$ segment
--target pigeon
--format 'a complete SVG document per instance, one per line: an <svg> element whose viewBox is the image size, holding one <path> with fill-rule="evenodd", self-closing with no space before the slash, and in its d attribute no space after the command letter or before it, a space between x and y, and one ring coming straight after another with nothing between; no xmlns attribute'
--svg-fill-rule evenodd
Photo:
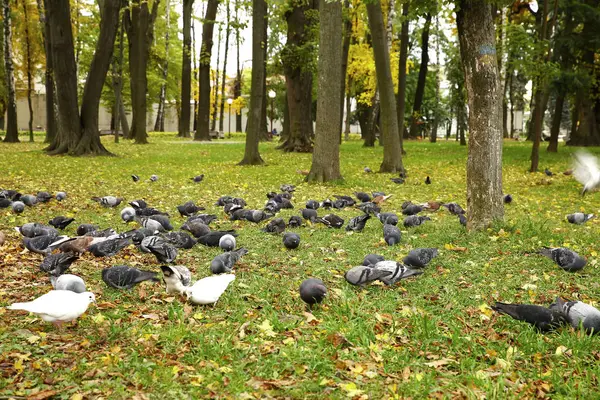
<svg viewBox="0 0 600 400"><path fill-rule="evenodd" d="M512 203L513 199L513 198L511 194L507 194L503 196L503 202L504 204L508 204Z"/></svg>
<svg viewBox="0 0 600 400"><path fill-rule="evenodd" d="M227 234L226 234L219 239L219 247L225 251L232 251L236 246L236 239L233 235Z"/></svg>
<svg viewBox="0 0 600 400"><path fill-rule="evenodd" d="M149 179L151 182L155 182L158 181L159 177L157 175L153 174L154 175L151 175Z"/></svg>
<svg viewBox="0 0 600 400"><path fill-rule="evenodd" d="M154 232L158 231L159 232L165 232L166 230L162 224L162 223L156 220L149 217L141 217L141 218L136 216L136 218L140 224L141 226ZM183 227L182 225L182 229L184 229Z"/></svg>
<svg viewBox="0 0 600 400"><path fill-rule="evenodd" d="M398 223L398 217L395 213L389 212L385 213L377 213L376 216L381 222L383 224L397 225Z"/></svg>
<svg viewBox="0 0 600 400"><path fill-rule="evenodd" d="M365 257L362 264L364 266L373 266L379 262L386 260L383 256L375 254L370 254L366 256Z"/></svg>
<svg viewBox="0 0 600 400"><path fill-rule="evenodd" d="M283 233L285 230L286 226L285 221L281 218L275 218L268 223L265 228L262 229L263 232L278 234Z"/></svg>
<svg viewBox="0 0 600 400"><path fill-rule="evenodd" d="M314 223L316 220L318 216L317 212L315 209L305 208L306 209L302 209L301 212L302 217L306 220L308 220L312 223Z"/></svg>
<svg viewBox="0 0 600 400"><path fill-rule="evenodd" d="M11 206L13 212L19 214L23 212L25 208L25 204L23 202L19 201L14 201Z"/></svg>
<svg viewBox="0 0 600 400"><path fill-rule="evenodd" d="M142 250L151 252L155 256L159 263L172 263L176 258L178 254L177 248L168 242L164 239L158 236L150 236L144 238L139 246Z"/></svg>
<svg viewBox="0 0 600 400"><path fill-rule="evenodd" d="M203 181L202 180L204 179L204 174L200 174L202 175L198 175L190 179L195 183L199 183Z"/></svg>
<svg viewBox="0 0 600 400"><path fill-rule="evenodd" d="M588 221L593 218L594 218L595 214L587 214L579 212L571 214L570 214L566 217L568 222L574 224L582 224Z"/></svg>
<svg viewBox="0 0 600 400"><path fill-rule="evenodd" d="M381 212L381 208L376 204L372 202L367 202L359 205L358 208L366 214L370 214L375 215Z"/></svg>
<svg viewBox="0 0 600 400"><path fill-rule="evenodd" d="M364 167L364 169L363 169L365 173L372 173L372 170L368 167Z"/></svg>
<svg viewBox="0 0 600 400"><path fill-rule="evenodd" d="M467 226L467 218L465 214L459 214L458 217L460 224L464 226Z"/></svg>
<svg viewBox="0 0 600 400"><path fill-rule="evenodd" d="M338 229L342 227L344 224L344 219L334 214L328 214L321 218L317 218L316 221L317 222L323 223L325 225L329 228L334 228Z"/></svg>
<svg viewBox="0 0 600 400"><path fill-rule="evenodd" d="M2 246L5 242L5 235L1 230L0 232L0 246Z"/></svg>
<svg viewBox="0 0 600 400"><path fill-rule="evenodd" d="M23 243L28 250L36 253L45 255L51 253L54 249L59 247L64 241L70 239L66 236L61 236L57 237L52 235L43 235L31 238L23 237Z"/></svg>
<svg viewBox="0 0 600 400"><path fill-rule="evenodd" d="M373 192L371 193L373 198L381 196L385 196L387 195L383 192L376 191L378 192Z"/></svg>
<svg viewBox="0 0 600 400"><path fill-rule="evenodd" d="M419 275L423 273L423 271L412 269L402 264L395 261L384 260L379 262L372 267L376 271L386 271L390 273L378 279L388 286L394 284L402 279L410 277Z"/></svg>
<svg viewBox="0 0 600 400"><path fill-rule="evenodd" d="M58 202L65 200L67 196L66 192L60 191L61 192L57 192L55 197Z"/></svg>
<svg viewBox="0 0 600 400"><path fill-rule="evenodd" d="M330 209L329 208L333 207L333 202L329 199L324 199L318 206L326 209Z"/></svg>
<svg viewBox="0 0 600 400"><path fill-rule="evenodd" d="M191 237L187 232L181 231L175 232L169 232L163 235L164 239L177 248L190 249L196 244L196 240Z"/></svg>
<svg viewBox="0 0 600 400"><path fill-rule="evenodd" d="M566 301L559 297L554 302L550 307L551 310L556 310L562 313L569 324L576 329L579 329L581 325L587 333L596 334L600 333L600 310L588 304L578 301Z"/></svg>
<svg viewBox="0 0 600 400"><path fill-rule="evenodd" d="M134 182L138 182L140 179L138 175L132 174L131 177L133 181Z"/></svg>
<svg viewBox="0 0 600 400"><path fill-rule="evenodd" d="M553 176L554 175L547 167L544 171L545 175L549 176Z"/></svg>
<svg viewBox="0 0 600 400"><path fill-rule="evenodd" d="M150 207L146 207L144 208L136 208L136 215L139 217L148 217L158 215L163 215L168 216L168 213L166 213L162 211L155 208Z"/></svg>
<svg viewBox="0 0 600 400"><path fill-rule="evenodd" d="M234 230L229 230L227 231L216 231L210 232L198 238L198 243L211 247L218 247L220 239L224 236L228 234L233 235L231 236L238 237Z"/></svg>
<svg viewBox="0 0 600 400"><path fill-rule="evenodd" d="M438 255L438 248L418 248L410 251L406 257L401 261L407 266L415 268L423 268L434 258Z"/></svg>
<svg viewBox="0 0 600 400"><path fill-rule="evenodd" d="M352 206L356 204L356 202L352 197L344 195L334 195L334 197L338 200L342 202L337 204L339 206L334 208L343 208L348 206ZM334 205L335 206L335 202Z"/></svg>
<svg viewBox="0 0 600 400"><path fill-rule="evenodd" d="M424 209L432 211L436 211L441 207L441 203L436 201L429 201L421 205Z"/></svg>
<svg viewBox="0 0 600 400"><path fill-rule="evenodd" d="M367 220L368 220L372 217L368 214L364 214L366 215L361 215L353 218L351 219L346 227L346 231L352 231L361 232L364 228L366 224Z"/></svg>
<svg viewBox="0 0 600 400"><path fill-rule="evenodd" d="M110 196L105 196L103 197L93 197L91 198L92 200L97 202L101 205L105 207L115 207L119 205L123 200L124 199L120 197Z"/></svg>
<svg viewBox="0 0 600 400"><path fill-rule="evenodd" d="M228 203L223 207L223 211L227 214L232 215L235 211L242 210L243 208L243 207L233 203Z"/></svg>
<svg viewBox="0 0 600 400"><path fill-rule="evenodd" d="M92 232L97 230L100 228L96 225L90 224L82 224L80 225L79 225L76 231L78 236L83 236L90 232Z"/></svg>
<svg viewBox="0 0 600 400"><path fill-rule="evenodd" d="M429 176L427 176L424 183L427 185L430 185L431 184L431 180Z"/></svg>
<svg viewBox="0 0 600 400"><path fill-rule="evenodd" d="M291 232L286 232L283 236L283 242L284 246L288 249L297 249L300 243L300 237L298 234Z"/></svg>
<svg viewBox="0 0 600 400"><path fill-rule="evenodd" d="M36 194L37 201L42 203L46 203L53 199L53 196L49 194L50 193L43 191L41 191Z"/></svg>
<svg viewBox="0 0 600 400"><path fill-rule="evenodd" d="M290 228L294 228L301 227L302 225L302 219L298 216L291 216L288 222L287 226Z"/></svg>
<svg viewBox="0 0 600 400"><path fill-rule="evenodd" d="M586 264L587 260L579 255L574 251L567 248L555 248L545 247L539 251L539 254L543 255L551 259L557 263L560 267L566 271L570 272L574 272L582 269Z"/></svg>
<svg viewBox="0 0 600 400"><path fill-rule="evenodd" d="M295 186L290 184L282 184L281 186L280 184L280 189L282 192L293 193L295 190Z"/></svg>
<svg viewBox="0 0 600 400"><path fill-rule="evenodd" d="M584 185L581 194L583 197L587 192L591 191L600 186L600 169L598 165L598 159L590 153L580 150L574 154L573 175L577 181Z"/></svg>
<svg viewBox="0 0 600 400"><path fill-rule="evenodd" d="M396 177L394 178L390 178L391 181L397 184L403 184L405 183L405 179L400 177Z"/></svg>
<svg viewBox="0 0 600 400"><path fill-rule="evenodd" d="M135 209L137 210L142 209L144 209L148 207L147 203L144 200L140 199L139 200L135 200L131 202L127 203Z"/></svg>
<svg viewBox="0 0 600 400"><path fill-rule="evenodd" d="M66 290L77 293L82 293L87 291L85 283L81 277L71 274L66 274L58 276L50 276L51 283L55 291L56 290Z"/></svg>
<svg viewBox="0 0 600 400"><path fill-rule="evenodd" d="M66 290L53 290L29 302L21 303L14 303L6 308L13 310L23 310L28 311L37 315L44 321L54 323L58 328L62 323L72 321L84 314L91 302L95 302L95 298L94 294L90 292L76 293Z"/></svg>
<svg viewBox="0 0 600 400"><path fill-rule="evenodd" d="M76 219L72 218L67 218L63 216L58 216L53 218L53 219L49 221L49 224L58 229L63 230L71 223Z"/></svg>
<svg viewBox="0 0 600 400"><path fill-rule="evenodd" d="M97 257L110 257L115 255L124 248L128 246L132 241L128 238L117 238L113 239L109 239L99 242L91 244L87 250Z"/></svg>
<svg viewBox="0 0 600 400"><path fill-rule="evenodd" d="M124 207L126 208L122 209L120 214L121 218L124 222L130 222L134 221L136 217L136 213L134 208L132 207Z"/></svg>
<svg viewBox="0 0 600 400"><path fill-rule="evenodd" d="M106 228L108 229L100 230L96 230L88 232L83 236L89 236L99 238L112 238L116 235L116 231L115 230L111 228Z"/></svg>
<svg viewBox="0 0 600 400"><path fill-rule="evenodd" d="M367 202L371 201L371 197L368 193L362 192L355 192L354 194L358 200L359 200L362 202Z"/></svg>
<svg viewBox="0 0 600 400"><path fill-rule="evenodd" d="M48 273L53 276L57 276L62 275L79 256L73 253L58 253L47 255L42 262L38 268L42 271Z"/></svg>
<svg viewBox="0 0 600 400"><path fill-rule="evenodd" d="M299 290L300 295L301 299L311 307L312 305L316 304L321 303L327 294L327 289L324 284L322 280L314 278L308 278L301 283Z"/></svg>
<svg viewBox="0 0 600 400"><path fill-rule="evenodd" d="M0 198L3 198L8 199L13 201L17 201L21 197L21 193L17 192L19 191L11 190L0 190Z"/></svg>
<svg viewBox="0 0 600 400"><path fill-rule="evenodd" d="M7 208L12 205L12 201L10 199L0 198L0 208Z"/></svg>
<svg viewBox="0 0 600 400"><path fill-rule="evenodd" d="M136 268L122 265L102 269L102 280L109 286L116 289L131 289L136 285L144 281L151 280L157 282L160 280L156 278L157 272L140 270Z"/></svg>
<svg viewBox="0 0 600 400"><path fill-rule="evenodd" d="M156 215L149 216L148 219L150 219L159 222L164 230L168 231L172 231L173 230L173 226L171 225L169 217L165 215L156 214Z"/></svg>
<svg viewBox="0 0 600 400"><path fill-rule="evenodd" d="M189 201L185 203L176 207L182 217L189 217L195 215L196 213L205 209L204 207L196 206L194 202L193 201Z"/></svg>
<svg viewBox="0 0 600 400"><path fill-rule="evenodd" d="M408 216L416 215L417 214L423 211L424 207L420 205L412 204L410 204L405 207L403 207L403 209L402 214Z"/></svg>
<svg viewBox="0 0 600 400"><path fill-rule="evenodd" d="M490 308L500 313L508 315L514 319L521 321L524 321L534 326L539 332L547 332L556 329L566 322L562 312L541 306L524 304L511 304L498 302Z"/></svg>
<svg viewBox="0 0 600 400"><path fill-rule="evenodd" d="M170 294L172 293L177 294L184 294L185 290L191 283L191 273L187 267L179 265L171 266L164 265L160 267L163 273L163 280L166 285L166 292Z"/></svg>
<svg viewBox="0 0 600 400"><path fill-rule="evenodd" d="M320 206L319 202L318 202L314 200L308 200L306 203L306 209L317 210Z"/></svg>
<svg viewBox="0 0 600 400"><path fill-rule="evenodd" d="M216 256L211 262L210 269L213 274L230 273L234 266L237 261L244 255L248 253L248 250L244 248L240 248L240 249L233 251L226 252Z"/></svg>
<svg viewBox="0 0 600 400"><path fill-rule="evenodd" d="M388 224L384 224L383 227L384 239L386 243L390 246L394 245L399 243L401 238L401 232L399 228L398 228L394 225Z"/></svg>
<svg viewBox="0 0 600 400"><path fill-rule="evenodd" d="M64 253L70 253L83 254L93 242L94 242L95 238L88 236L82 236L65 242L60 245L59 250Z"/></svg>
<svg viewBox="0 0 600 400"><path fill-rule="evenodd" d="M428 216L424 216L412 215L407 217L406 217L403 222L404 227L414 227L422 225L425 221L428 221L432 219Z"/></svg>
<svg viewBox="0 0 600 400"><path fill-rule="evenodd" d="M225 205L233 202L233 197L229 196L221 196L217 201L215 204L217 206L221 206L221 207L225 206Z"/></svg>
<svg viewBox="0 0 600 400"><path fill-rule="evenodd" d="M247 205L246 201L242 198L233 198L232 201L233 203L242 207L245 207Z"/></svg>
<svg viewBox="0 0 600 400"><path fill-rule="evenodd" d="M235 274L218 274L220 275L215 275L204 278L198 281L192 286L185 289L188 300L195 304L203 305L204 304L212 304L216 303L227 288L231 282L235 280Z"/></svg>
<svg viewBox="0 0 600 400"><path fill-rule="evenodd" d="M218 218L216 215L212 214L200 214L193 216L189 217L187 221L185 222L199 221L205 224L205 225L209 225L210 223Z"/></svg>
<svg viewBox="0 0 600 400"><path fill-rule="evenodd" d="M31 207L35 205L38 201L36 196L25 194L20 197L20 201L24 203L27 206Z"/></svg>
<svg viewBox="0 0 600 400"><path fill-rule="evenodd" d="M26 237L33 238L33 237L47 235L56 237L58 236L58 232L55 228L37 223L27 223L19 227L14 228L22 235Z"/></svg>
<svg viewBox="0 0 600 400"><path fill-rule="evenodd" d="M446 207L449 212L454 215L465 214L465 212L463 208L456 203L444 203L446 204L442 204L442 206Z"/></svg>
<svg viewBox="0 0 600 400"><path fill-rule="evenodd" d="M386 201L388 199L394 195L391 194L389 195L381 195L374 197L371 201L371 202L376 204L379 205Z"/></svg>
<svg viewBox="0 0 600 400"><path fill-rule="evenodd" d="M269 218L270 218L271 215L261 210L248 210L252 212L250 212L246 213L245 218L246 216L246 220L251 221L249 222L259 223Z"/></svg>
<svg viewBox="0 0 600 400"><path fill-rule="evenodd" d="M181 226L182 230L188 231L196 238L203 236L210 233L210 228L200 220L193 220L187 222Z"/></svg>
<svg viewBox="0 0 600 400"><path fill-rule="evenodd" d="M385 277L392 274L392 272L387 270L370 268L370 266L355 266L346 272L344 276L347 282L353 285L363 286L367 283L384 278Z"/></svg>

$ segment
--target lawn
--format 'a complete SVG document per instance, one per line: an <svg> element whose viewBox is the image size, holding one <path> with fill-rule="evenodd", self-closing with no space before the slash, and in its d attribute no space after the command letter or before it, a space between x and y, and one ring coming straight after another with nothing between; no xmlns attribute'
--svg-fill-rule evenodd
<svg viewBox="0 0 600 400"><path fill-rule="evenodd" d="M404 186L390 182L391 174L365 174L364 166L377 170L382 158L382 148L365 149L357 139L341 145L341 169L345 180L335 185L307 185L298 171L310 169L310 154L281 154L271 142L259 146L267 166L239 167L244 147L240 137L208 144L191 143L166 134L151 136L149 145L114 144L106 137L106 145L119 157L101 158L46 157L41 143L0 144L0 186L35 194L38 190L67 191L67 201L38 205L17 216L8 209L0 210L0 229L7 234L7 242L0 249L0 397L67 398L322 398L599 398L600 339L566 328L543 336L526 324L493 314L488 306L497 300L548 305L558 295L595 304L600 301L598 250L599 221L595 219L582 226L568 225L564 215L577 211L600 213L600 192L581 198L579 183L561 173L570 167L572 149L562 147L552 156L541 150L540 166L556 174L528 173L530 143L504 142L504 191L513 195L515 201L505 209L505 221L484 232L468 234L455 217L442 210L431 214L432 220L419 228L404 229L401 244L390 248L384 243L380 221L370 220L362 234L328 229L321 224L295 229L303 239L298 250L286 251L279 236L266 235L255 223L228 220L215 202L222 194L245 198L249 208L261 209L267 199L265 194L285 183L295 184L294 210L283 210L279 216L297 215L307 199L323 200L337 194L351 195L355 191L382 191L392 195L382 209L399 212L404 201L423 202L430 200L456 201L466 208L465 181L466 148L453 141L435 143L407 142L405 163L409 176ZM166 294L162 284L145 282L129 292L110 289L99 279L102 267L124 264L159 271L157 260L131 246L113 258L99 259L87 253L71 267L71 272L82 276L98 301L75 324L61 331L28 314L3 308L12 302L30 300L50 290L49 278L37 269L42 257L24 250L14 227L30 221L45 222L58 214L77 218L65 231L72 236L79 223L94 223L122 231L132 228L121 221L118 208L102 209L91 196L120 195L130 201L143 197L151 206L170 212L176 229L184 222L174 207L190 199L220 217L210 228L237 229L238 244L250 250L235 269L237 278L214 307L186 305L182 298ZM373 252L398 261L413 247L439 247L439 254L422 275L391 287L375 284L362 288L350 286L343 278L345 271ZM545 245L571 247L589 259L581 273L567 273L533 251ZM209 263L219 250L199 245L178 255L177 264L188 266L196 279L210 275ZM309 314L297 291L306 277L322 278L329 290L328 298ZM347 220L361 212L349 208L337 213ZM195 185L189 178L204 172L204 182ZM143 180L134 184L129 175L138 174ZM160 177L154 184L147 180L152 173ZM425 176L431 176L432 185L424 185Z"/></svg>

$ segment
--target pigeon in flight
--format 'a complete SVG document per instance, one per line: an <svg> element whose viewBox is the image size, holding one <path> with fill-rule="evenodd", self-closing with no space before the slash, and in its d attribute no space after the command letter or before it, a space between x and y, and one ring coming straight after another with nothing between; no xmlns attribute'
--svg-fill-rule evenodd
<svg viewBox="0 0 600 400"><path fill-rule="evenodd" d="M410 251L407 256L403 259L403 263L408 266L416 268L423 268L434 258L438 255L438 248L418 248Z"/></svg>
<svg viewBox="0 0 600 400"><path fill-rule="evenodd" d="M299 290L300 295L301 299L311 307L315 304L321 303L327 295L327 289L322 280L314 278L308 278L301 283Z"/></svg>
<svg viewBox="0 0 600 400"><path fill-rule="evenodd" d="M191 283L191 273L187 267L179 265L172 266L164 266L160 266L163 273L163 280L166 285L166 292L170 294L173 293L180 294L184 294L185 290Z"/></svg>
<svg viewBox="0 0 600 400"><path fill-rule="evenodd" d="M152 271L144 271L128 266L121 265L102 269L102 280L109 286L118 289L131 289L136 285L146 280L159 281L156 277L157 273Z"/></svg>
<svg viewBox="0 0 600 400"><path fill-rule="evenodd" d="M573 175L577 181L584 185L581 193L582 196L600 186L600 169L598 165L598 159L590 153L583 151L577 151L574 155Z"/></svg>
<svg viewBox="0 0 600 400"><path fill-rule="evenodd" d="M248 250L244 248L239 249L234 251L226 252L216 256L212 261L210 267L212 274L230 273L232 270L236 262L244 255L248 253Z"/></svg>
<svg viewBox="0 0 600 400"><path fill-rule="evenodd" d="M225 291L231 282L235 280L235 274L220 274L218 275L213 275L202 279L198 281L192 286L185 289L185 293L189 301L195 304L203 305L204 304L212 304L216 303Z"/></svg>
<svg viewBox="0 0 600 400"><path fill-rule="evenodd" d="M586 259L582 257L572 250L565 248L555 248L545 247L539 251L539 254L543 255L553 260L559 266L566 271L570 272L574 272L582 269L587 263Z"/></svg>
<svg viewBox="0 0 600 400"><path fill-rule="evenodd" d="M566 322L562 312L541 306L524 304L509 304L500 302L496 302L495 306L490 306L493 310L511 317L516 320L527 322L532 325L541 332L547 332L556 329Z"/></svg>
<svg viewBox="0 0 600 400"><path fill-rule="evenodd" d="M578 213L568 214L566 218L568 222L574 224L582 224L588 221L593 218L594 218L595 214L587 214L580 212L576 212Z"/></svg>
<svg viewBox="0 0 600 400"><path fill-rule="evenodd" d="M57 277L55 276L50 276L51 283L55 291L56 290L66 290L71 291L77 293L82 293L87 291L85 283L81 277L71 274L65 274Z"/></svg>
<svg viewBox="0 0 600 400"><path fill-rule="evenodd" d="M556 310L562 312L569 324L577 330L581 325L587 333L598 334L600 331L600 310L588 304L578 301L573 301L563 300L562 298L558 297L550 307L551 310Z"/></svg>
<svg viewBox="0 0 600 400"><path fill-rule="evenodd" d="M95 297L93 293L89 292L77 293L66 290L53 290L29 302L21 303L14 303L6 308L13 310L23 310L28 311L37 315L44 321L53 323L59 328L62 323L72 321L85 313L90 303L95 301Z"/></svg>

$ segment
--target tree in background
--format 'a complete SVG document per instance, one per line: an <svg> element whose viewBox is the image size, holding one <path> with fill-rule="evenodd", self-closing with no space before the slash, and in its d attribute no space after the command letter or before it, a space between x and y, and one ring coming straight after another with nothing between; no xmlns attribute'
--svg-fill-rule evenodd
<svg viewBox="0 0 600 400"><path fill-rule="evenodd" d="M14 70L12 44L11 15L11 11L10 0L3 0L3 5L4 57L6 84L8 94L7 109L7 122L6 135L3 142L19 142L18 132L16 98L14 76Z"/></svg>

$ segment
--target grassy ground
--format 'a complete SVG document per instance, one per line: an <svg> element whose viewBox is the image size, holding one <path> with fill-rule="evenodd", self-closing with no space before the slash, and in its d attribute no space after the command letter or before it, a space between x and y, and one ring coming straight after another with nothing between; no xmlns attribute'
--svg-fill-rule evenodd
<svg viewBox="0 0 600 400"><path fill-rule="evenodd" d="M237 278L215 307L192 307L166 293L159 284L144 283L128 293L107 288L99 277L102 267L123 264L159 270L154 257L130 248L111 259L96 259L87 253L70 269L84 278L98 300L76 324L61 332L32 316L0 308L0 395L69 398L285 398L566 398L599 398L600 341L567 328L545 336L507 317L493 315L488 306L496 300L546 304L558 295L594 303L600 299L598 255L599 220L578 227L567 224L564 215L576 211L600 213L599 193L579 198L580 185L560 172L570 168L570 149L562 147L556 156L542 151L540 165L557 173L554 177L527 173L530 144L506 142L504 150L504 190L516 199L506 210L505 222L481 233L467 234L456 218L443 210L433 214L431 223L404 232L400 246L386 247L379 221L370 221L362 233L352 234L319 226L297 228L303 242L297 251L285 251L279 237L261 233L253 223L227 221L213 202L222 194L245 197L250 208L262 208L268 191L277 190L282 183L297 184L293 209L280 213L285 218L298 213L305 201L361 191L381 190L394 195L385 205L385 211L399 211L403 201L454 200L465 206L465 178L466 148L452 142L406 144L409 178L404 186L394 185L387 174L364 174L364 165L376 170L382 158L382 148L363 149L359 140L341 145L343 183L335 186L305 184L297 171L310 169L311 155L280 154L271 143L259 146L267 167L236 167L243 154L243 143L188 144L164 134L145 146L105 143L119 157L95 158L46 157L40 144L0 144L0 187L18 189L24 193L67 191L67 201L38 206L18 216L0 209L0 227L9 237L0 251L0 306L36 297L50 290L49 279L37 270L42 257L23 250L13 227L31 221L46 222L55 215L75 216L78 220L66 232L73 235L77 224L90 222L125 230L117 209L105 210L90 200L90 196L119 195L131 200L144 197L152 206L170 211L177 228L184 221L176 215L175 206L191 199L220 216L217 227L238 229L238 243L250 249L237 268ZM390 287L375 285L358 289L346 283L342 275L349 267L360 264L365 254L377 253L399 261L411 248L436 246L441 252L421 277ZM546 259L529 252L543 245L567 245L588 258L588 266L579 274L567 274ZM297 292L300 281L311 276L321 278L329 288L329 298L309 315ZM177 262L189 267L197 279L209 275L209 262L219 251L200 246L181 253ZM202 172L207 176L201 184L193 184L189 178ZM338 214L347 219L359 212L349 209ZM138 173L144 181L134 184L129 175ZM155 184L147 181L152 173L161 177ZM428 174L433 184L422 184Z"/></svg>

